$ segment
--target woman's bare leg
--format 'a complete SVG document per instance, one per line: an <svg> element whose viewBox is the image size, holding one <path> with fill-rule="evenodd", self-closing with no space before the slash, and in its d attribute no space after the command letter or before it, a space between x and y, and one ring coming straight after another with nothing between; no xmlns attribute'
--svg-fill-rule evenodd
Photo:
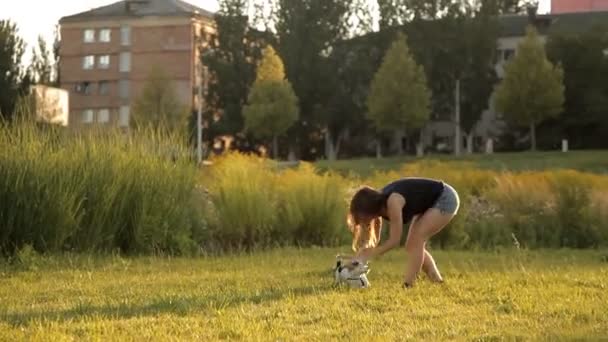
<svg viewBox="0 0 608 342"><path fill-rule="evenodd" d="M431 208L413 222L408 233L406 244L406 250L408 253L408 259L404 282L406 286L412 286L418 274L423 267L433 280L438 281L437 278L442 279L437 269L434 261L432 257L425 248L426 241L443 229L455 215L451 214L443 214L439 209Z"/></svg>
<svg viewBox="0 0 608 342"><path fill-rule="evenodd" d="M421 269L428 276L431 281L436 282L442 282L443 280L434 260L434 259L428 250L424 247L424 252L423 261ZM418 217L415 217L412 221L408 230L408 235L406 241L408 241L412 230L417 228L414 227Z"/></svg>
<svg viewBox="0 0 608 342"><path fill-rule="evenodd" d="M423 262L422 269L432 282L443 282L443 279L437 266L432 256L429 251L425 247L424 253L425 253Z"/></svg>

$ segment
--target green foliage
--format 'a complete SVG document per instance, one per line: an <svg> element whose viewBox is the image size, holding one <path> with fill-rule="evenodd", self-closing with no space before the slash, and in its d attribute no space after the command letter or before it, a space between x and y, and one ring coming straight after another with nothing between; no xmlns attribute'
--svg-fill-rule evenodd
<svg viewBox="0 0 608 342"><path fill-rule="evenodd" d="M203 64L207 66L210 75L205 103L204 119L210 127L206 130L205 138L211 141L215 136L234 135L236 140L233 145L237 148L242 144L243 137L244 121L242 112L243 106L247 101L248 94L256 76L255 72L256 66L260 61L262 48L273 40L273 36L250 28L248 20L249 16L247 1L241 0L220 0L219 5L219 10L214 17L217 28L217 36L205 34L205 40L209 45L201 49L201 59ZM215 119L219 116L219 120Z"/></svg>
<svg viewBox="0 0 608 342"><path fill-rule="evenodd" d="M27 93L29 86L29 78L25 70L21 65L21 59L25 51L25 42L18 34L18 29L15 23L9 20L0 20L0 114L0 118L8 119L13 116L18 98Z"/></svg>
<svg viewBox="0 0 608 342"><path fill-rule="evenodd" d="M266 160L249 156L236 154L231 154L215 160L213 168L204 178L208 180L210 196L212 207L210 221L212 240L207 242L206 247L214 249L251 249L263 247L271 243L270 238L277 227L277 199L274 175L270 170L270 166Z"/></svg>
<svg viewBox="0 0 608 342"><path fill-rule="evenodd" d="M249 95L248 104L244 107L243 112L246 129L254 134L254 136L261 138L273 138L273 153L276 159L278 155L277 137L285 133L294 123L298 118L298 100L288 80L285 79L282 62L270 45L264 51L264 56L258 70L258 76Z"/></svg>
<svg viewBox="0 0 608 342"><path fill-rule="evenodd" d="M68 250L86 252L119 250L126 253L145 253L164 252L178 254L189 254L195 251L197 243L193 238L204 227L200 212L201 206L195 185L195 171L184 146L177 138L155 135L153 131L135 131L128 137L116 132L92 132L86 135L74 135L51 127L38 128L29 123L18 122L0 127L0 241L0 252L10 254L29 244L38 252L54 252Z"/></svg>
<svg viewBox="0 0 608 342"><path fill-rule="evenodd" d="M605 138L608 134L608 118L605 114L608 110L608 84L605 80L605 76L608 72L608 59L606 55L608 45L607 26L594 28L588 31L574 35L558 34L551 34L548 39L547 46L547 53L550 60L555 64L559 63L563 67L564 73L565 99L564 111L560 117L548 127L546 134L548 138L554 141L557 135L553 128L557 128L560 136L568 138L570 147L574 149L587 148L608 148L608 142Z"/></svg>
<svg viewBox="0 0 608 342"><path fill-rule="evenodd" d="M298 169L279 172L275 170L276 164L268 160L234 153L217 159L213 167L203 178L208 180L211 203L211 209L209 213L210 239L204 246L211 250L252 249L280 245L333 245L346 242L345 212L346 204L344 181L341 177L318 175L308 165Z"/></svg>
<svg viewBox="0 0 608 342"><path fill-rule="evenodd" d="M334 90L332 86L335 81L335 70L326 57L337 42L347 37L348 33L350 15L357 6L351 6L352 1L338 0L304 0L300 1L280 0L275 3L273 16L278 44L277 49L285 65L287 77L291 82L299 103L300 120L290 130L288 137L291 147L299 147L301 159L307 160L317 154L312 150L321 151L317 144L321 141L319 129L327 124L328 120L324 109L329 102Z"/></svg>
<svg viewBox="0 0 608 342"><path fill-rule="evenodd" d="M381 65L372 82L368 99L368 117L372 120L379 131L383 131L407 128L411 131L419 128L429 119L430 111L429 107L430 99L430 93L427 87L424 71L414 60L409 51L404 34L398 34L396 39L386 54Z"/></svg>
<svg viewBox="0 0 608 342"><path fill-rule="evenodd" d="M245 106L244 112L246 127L249 130L256 136L265 138L277 136L282 134L297 120L298 116L297 99L288 82L284 81L282 82L263 82L255 84L249 96L249 104Z"/></svg>
<svg viewBox="0 0 608 342"><path fill-rule="evenodd" d="M279 221L284 228L293 230L289 236L292 244L300 246L334 246L347 242L349 237L345 224L347 198L345 180L334 175L329 174L319 175L310 164L304 164L296 169L283 171L278 178L278 189L280 196L280 216Z"/></svg>
<svg viewBox="0 0 608 342"><path fill-rule="evenodd" d="M56 66L55 61L52 59L51 52L47 46L46 42L42 36L39 36L37 49L32 49L32 60L30 64L28 72L30 73L33 83L51 86L57 85L56 81L56 70L54 70Z"/></svg>
<svg viewBox="0 0 608 342"><path fill-rule="evenodd" d="M188 108L179 100L177 92L169 77L161 67L155 66L150 71L148 75L142 91L137 97L133 109L133 127L143 127L150 126L156 129L160 128L172 131L179 131L184 132L187 122Z"/></svg>
<svg viewBox="0 0 608 342"><path fill-rule="evenodd" d="M563 71L560 65L555 67L547 59L543 45L540 41L534 28L528 27L526 38L519 45L516 56L505 67L505 77L499 85L496 92L495 103L497 110L505 115L505 118L514 123L526 127L530 127L531 143L531 148L536 150L535 126L548 118L558 116L563 109L564 98Z"/></svg>

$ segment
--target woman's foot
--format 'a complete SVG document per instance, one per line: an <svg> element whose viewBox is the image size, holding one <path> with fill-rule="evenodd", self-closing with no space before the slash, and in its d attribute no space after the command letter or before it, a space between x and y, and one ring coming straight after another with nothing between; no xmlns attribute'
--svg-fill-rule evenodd
<svg viewBox="0 0 608 342"><path fill-rule="evenodd" d="M428 271L427 276L431 282L436 283L443 283L444 281L441 275L437 272L429 272Z"/></svg>

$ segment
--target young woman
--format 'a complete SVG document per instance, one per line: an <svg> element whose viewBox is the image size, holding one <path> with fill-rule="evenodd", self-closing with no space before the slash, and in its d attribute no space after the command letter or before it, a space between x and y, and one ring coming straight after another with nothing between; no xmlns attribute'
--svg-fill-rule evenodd
<svg viewBox="0 0 608 342"><path fill-rule="evenodd" d="M355 260L364 262L369 259L383 254L399 245L404 224L410 223L407 239L405 245L408 256L407 267L404 279L404 287L412 287L421 268L427 274L431 281L442 282L442 277L431 255L425 248L426 242L445 227L457 213L459 206L459 197L454 188L442 181L424 178L404 178L390 183L380 190L376 190L369 187L363 187L356 192L351 201L348 221L353 237L353 249L356 253ZM390 236L387 241L379 245L382 223L382 218L389 220Z"/></svg>

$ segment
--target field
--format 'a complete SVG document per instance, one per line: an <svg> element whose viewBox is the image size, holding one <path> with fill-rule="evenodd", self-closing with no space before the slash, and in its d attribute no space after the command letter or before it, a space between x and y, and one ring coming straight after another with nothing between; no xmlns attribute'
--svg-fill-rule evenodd
<svg viewBox="0 0 608 342"><path fill-rule="evenodd" d="M405 256L404 250L393 251L372 263L369 276L372 286L364 291L332 286L331 265L336 253L349 251L345 248L279 249L246 255L211 258L176 258L142 257L137 258L68 256L40 258L34 255L24 256L21 263L0 265L0 341L127 340L257 340L262 341L393 340L516 340L607 339L608 333L605 314L608 301L608 250L569 250L533 251L506 249L490 252L436 251L436 259L446 278L446 284L436 285L421 278L415 288L406 291L399 287Z"/></svg>
<svg viewBox="0 0 608 342"><path fill-rule="evenodd" d="M0 125L0 341L127 340L473 340L608 339L605 311L608 300L608 152L530 153L455 158L444 156L425 160L395 158L309 163L285 169L270 160L231 153L214 159L213 167L196 168L189 149L178 137L145 130L126 136L119 132L94 132L83 135L20 125ZM436 286L422 279L413 290L399 288L406 258L403 248L371 263L370 288L360 291L334 287L331 269L336 252L349 252L350 235L344 223L351 192L363 182L377 187L405 174L441 178L458 188L463 204L456 219L431 241L447 282Z"/></svg>
<svg viewBox="0 0 608 342"><path fill-rule="evenodd" d="M499 171L507 170L514 171L537 171L557 169L570 169L589 172L608 173L608 151L600 150L598 151L572 151L567 153L557 152L532 152L510 153L497 153L490 155L481 154L465 155L458 157L447 155L436 155L426 156L424 160L434 160L448 162L452 161L469 162L475 167ZM351 172L366 177L377 171L384 171L397 170L404 164L415 162L420 160L412 156L408 157L392 157L379 159L369 158L332 161L320 161L315 164L322 170L332 170L347 174Z"/></svg>

